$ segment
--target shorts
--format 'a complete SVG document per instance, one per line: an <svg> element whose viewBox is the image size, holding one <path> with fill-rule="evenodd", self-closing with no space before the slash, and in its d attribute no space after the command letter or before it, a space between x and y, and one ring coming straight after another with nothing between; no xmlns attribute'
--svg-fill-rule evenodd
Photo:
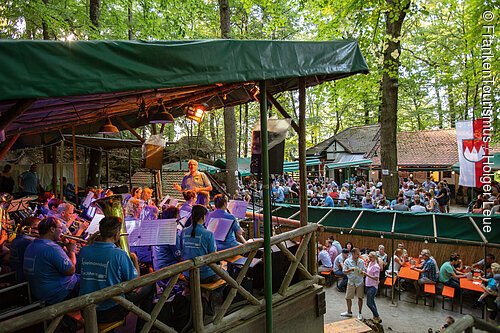
<svg viewBox="0 0 500 333"><path fill-rule="evenodd" d="M356 296L359 298L363 298L364 296L364 286L363 284L359 286L351 285L347 285L345 299L353 299L355 295Z"/></svg>

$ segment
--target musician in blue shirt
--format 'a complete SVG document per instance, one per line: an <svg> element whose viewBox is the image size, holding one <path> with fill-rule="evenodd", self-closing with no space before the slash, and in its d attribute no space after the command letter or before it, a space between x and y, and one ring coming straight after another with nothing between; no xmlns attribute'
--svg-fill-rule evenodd
<svg viewBox="0 0 500 333"><path fill-rule="evenodd" d="M132 261L125 251L114 244L119 241L122 222L121 218L113 216L109 216L102 219L99 224L99 228L100 236L99 241L81 248L78 258L76 270L81 274L81 280L80 295L90 293L138 277L138 264L137 257L132 254ZM107 300L97 304L97 321L100 323L105 323L118 321L126 317L128 311L111 300ZM153 286L149 285L137 289L125 295L126 299L134 303L146 312L150 313L153 307L152 301L154 294ZM144 323L141 319L137 321L136 330L140 329Z"/></svg>
<svg viewBox="0 0 500 333"><path fill-rule="evenodd" d="M37 299L45 301L46 304L54 304L78 295L79 281L79 276L75 274L75 269L76 257L75 252L76 244L72 243L66 245L69 254L65 253L61 246L55 243L60 240L62 227L61 222L54 218L50 217L41 221L38 226L38 230L40 235L39 239L35 239L26 249L24 256L23 267L25 276L29 282L30 288L33 294Z"/></svg>
<svg viewBox="0 0 500 333"><path fill-rule="evenodd" d="M23 269L23 264L25 252L26 248L33 242L34 238L25 234L34 231L38 228L38 226L40 219L36 217L27 217L20 225L20 230L18 230L16 234L16 238L12 242L10 248L10 265L12 270L16 272L16 282L24 282L25 280Z"/></svg>
<svg viewBox="0 0 500 333"><path fill-rule="evenodd" d="M237 246L241 243L247 243L243 236L243 231L235 217L231 214L227 212L227 204L228 202L226 196L219 194L214 197L215 211L209 213L206 219L206 225L208 226L214 219L218 219L219 223L231 224L230 226L226 225L218 227L228 231L227 232L224 240L220 240L216 239L217 250L223 250Z"/></svg>
<svg viewBox="0 0 500 333"><path fill-rule="evenodd" d="M216 252L215 240L212 232L204 228L203 224L208 210L203 205L194 205L192 209L192 225L184 229L181 237L182 257L185 261L193 258L211 253ZM202 266L200 269L200 279L201 283L210 283L219 280L220 278L209 266ZM189 271L185 271L184 274L189 279Z"/></svg>

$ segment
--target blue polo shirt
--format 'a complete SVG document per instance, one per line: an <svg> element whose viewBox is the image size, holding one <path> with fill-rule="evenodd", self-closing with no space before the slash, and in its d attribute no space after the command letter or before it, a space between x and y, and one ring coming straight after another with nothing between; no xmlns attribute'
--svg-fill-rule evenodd
<svg viewBox="0 0 500 333"><path fill-rule="evenodd" d="M16 272L16 280L19 282L25 281L23 269L23 264L25 253L26 248L33 242L34 238L24 235L20 235L18 234L11 244L10 249L11 252L10 257L10 265L12 270Z"/></svg>
<svg viewBox="0 0 500 333"><path fill-rule="evenodd" d="M182 261L181 252L180 237L178 233L176 236L176 245L167 245L153 246L153 266L155 270L161 269L161 268L169 266Z"/></svg>
<svg viewBox="0 0 500 333"><path fill-rule="evenodd" d="M26 249L24 256L23 269L33 294L37 299L45 301L48 304L54 304L60 302L66 298L78 282L79 278L77 275L68 276L63 274L74 265L60 246L52 240L42 239L35 239Z"/></svg>
<svg viewBox="0 0 500 333"><path fill-rule="evenodd" d="M216 252L215 240L212 232L205 229L202 225L198 224L195 227L195 237L191 237L193 226L184 229L181 237L182 257L185 261L193 258L211 253ZM204 279L212 276L216 273L208 266L200 267L200 278ZM189 277L189 271L182 273L187 277Z"/></svg>
<svg viewBox="0 0 500 333"><path fill-rule="evenodd" d="M219 251L234 247L241 244L236 240L236 233L241 231L241 227L235 217L231 214L221 209L216 209L216 210L208 214L205 220L207 226L211 219L222 219L227 223L232 223L232 225L228 232L225 240L223 241L216 240L217 251Z"/></svg>
<svg viewBox="0 0 500 333"><path fill-rule="evenodd" d="M126 281L136 278L138 275L132 262L125 251L116 246L115 244L107 242L97 242L82 248L78 256L76 270L81 275L80 288L80 295L87 294ZM114 301L107 300L97 304L97 310L101 311L109 309L117 305Z"/></svg>
<svg viewBox="0 0 500 333"><path fill-rule="evenodd" d="M324 202L324 206L327 207L334 207L334 202L333 198L329 195L327 195Z"/></svg>

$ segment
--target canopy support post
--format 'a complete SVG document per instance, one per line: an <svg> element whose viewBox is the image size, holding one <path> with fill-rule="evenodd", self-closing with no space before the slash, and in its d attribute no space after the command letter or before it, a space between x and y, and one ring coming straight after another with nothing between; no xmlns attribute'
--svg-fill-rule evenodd
<svg viewBox="0 0 500 333"><path fill-rule="evenodd" d="M9 142L4 146L0 152L0 161L3 160L12 147L20 136L20 133L18 133L11 137Z"/></svg>
<svg viewBox="0 0 500 333"><path fill-rule="evenodd" d="M129 146L128 151L128 175L129 189L129 193L132 189L132 168L131 153L131 149Z"/></svg>
<svg viewBox="0 0 500 333"><path fill-rule="evenodd" d="M106 188L108 188L110 187L109 182L110 184L110 170L109 155L109 151L106 151L105 154L105 160L106 178Z"/></svg>
<svg viewBox="0 0 500 333"><path fill-rule="evenodd" d="M28 99L24 100L21 100L16 103L13 107L4 113L0 116L0 131L5 130L12 122L16 120L17 117L21 115L34 103L36 99Z"/></svg>
<svg viewBox="0 0 500 333"><path fill-rule="evenodd" d="M60 164L59 162L60 170L60 176L59 174L60 180L60 200L64 200L64 189L63 180L64 174L63 176L64 170L64 139L63 137L61 141L60 152Z"/></svg>
<svg viewBox="0 0 500 333"><path fill-rule="evenodd" d="M273 333L273 320L272 297L272 268L271 245L271 218L270 195L270 180L269 163L268 140L268 134L267 125L268 121L267 108L267 102L266 81L260 81L260 99L261 145L263 196L264 233L264 253L265 275L265 298L266 320L266 333Z"/></svg>
<svg viewBox="0 0 500 333"><path fill-rule="evenodd" d="M396 280L394 269L395 264L394 261L394 253L395 249L394 242L395 241L394 236L397 213L394 213L393 217L393 221L391 231L391 260L393 261L392 266L391 278L393 279L391 285L391 305L395 305L394 301L395 287L395 278Z"/></svg>
<svg viewBox="0 0 500 333"><path fill-rule="evenodd" d="M78 188L77 159L76 139L75 136L75 128L73 125L72 130L72 136L73 156L73 180L75 188L75 202L77 207L78 207L79 201L78 192Z"/></svg>
<svg viewBox="0 0 500 333"><path fill-rule="evenodd" d="M58 146L54 145L52 147L52 181L51 179L52 185L52 190L55 197L57 197L57 190L58 192L57 185L57 177L58 179L57 170L58 161L57 147Z"/></svg>

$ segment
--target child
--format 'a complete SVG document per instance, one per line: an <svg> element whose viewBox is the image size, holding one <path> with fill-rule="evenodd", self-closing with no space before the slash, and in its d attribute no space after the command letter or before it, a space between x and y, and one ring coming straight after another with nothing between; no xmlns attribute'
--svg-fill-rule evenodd
<svg viewBox="0 0 500 333"><path fill-rule="evenodd" d="M490 295L496 296L497 294L497 287L495 279L493 277L489 278L484 278L480 278L483 282L487 282L487 285L485 286L481 283L481 287L484 291L476 302L472 307L475 309L480 307L484 305L484 299ZM500 272L500 264L496 263L492 263L491 268L492 272Z"/></svg>

